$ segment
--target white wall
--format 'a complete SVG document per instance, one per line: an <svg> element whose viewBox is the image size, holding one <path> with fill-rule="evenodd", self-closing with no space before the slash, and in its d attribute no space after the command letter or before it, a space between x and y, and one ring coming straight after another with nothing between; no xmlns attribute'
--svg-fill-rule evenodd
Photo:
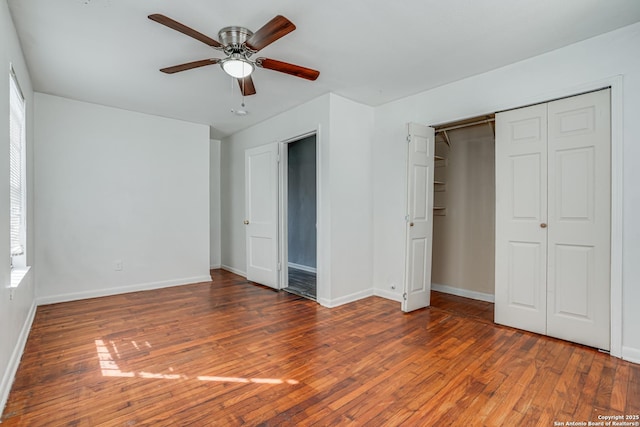
<svg viewBox="0 0 640 427"><path fill-rule="evenodd" d="M210 149L210 266L212 269L221 267L221 222L220 189L220 147L221 141L217 140L211 140Z"/></svg>
<svg viewBox="0 0 640 427"><path fill-rule="evenodd" d="M0 132L0 176L0 237L0 413L6 402L14 376L18 366L35 311L34 274L35 276L33 226L33 94L29 76L6 1L0 2ZM27 113L26 119L27 159L27 263L31 268L17 289L10 290L11 277L9 242L9 210L7 205L9 198L9 157L3 153L8 153L9 139L9 64L13 65L25 97Z"/></svg>
<svg viewBox="0 0 640 427"><path fill-rule="evenodd" d="M621 318L622 326L622 357L640 362L640 312L635 305L640 298L640 223L635 220L640 216L640 168L638 164L640 157L640 86L640 23L555 51L387 104L375 109L375 143L373 156L374 180L374 284L377 290L387 291L390 283L402 283L404 266L405 165L406 161L405 132L407 122L412 121L427 124L435 124L512 108L594 89L601 83L608 84L619 75L623 76L623 96L615 98L613 108L614 132L614 144L622 142L623 152L623 171L613 171L613 180L618 195L623 190L622 213L617 212L614 205L614 217L622 220L622 294L624 299ZM616 135L615 120L623 124L620 135ZM618 310L613 313L615 323L620 314ZM617 184L617 175L622 177L622 185ZM622 99L620 106L616 105L616 99Z"/></svg>
<svg viewBox="0 0 640 427"><path fill-rule="evenodd" d="M373 122L373 109L332 94L327 94L224 139L221 148L222 263L225 268L243 275L246 270L245 230L243 223L245 213L244 198L244 153L246 149L272 142L288 140L318 129L318 160L319 164L318 199L318 257L317 298L320 303L327 306L339 305L372 294L371 279L372 232L371 137Z"/></svg>
<svg viewBox="0 0 640 427"><path fill-rule="evenodd" d="M373 268L373 214L372 151L373 109L338 96L331 94L330 113L331 122L330 141L330 167L331 233L332 244L331 249L331 305L337 305L373 294L372 280Z"/></svg>
<svg viewBox="0 0 640 427"><path fill-rule="evenodd" d="M56 302L209 280L210 247L209 240L209 130L207 126L163 118L36 93L35 100L35 224L36 254L39 270L36 280L36 291L39 303ZM116 265L120 260L123 268L117 272Z"/></svg>

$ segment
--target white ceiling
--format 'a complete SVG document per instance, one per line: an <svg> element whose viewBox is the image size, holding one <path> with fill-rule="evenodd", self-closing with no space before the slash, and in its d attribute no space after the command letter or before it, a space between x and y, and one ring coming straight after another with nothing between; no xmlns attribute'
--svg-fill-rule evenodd
<svg viewBox="0 0 640 427"><path fill-rule="evenodd" d="M640 0L402 0L397 2L377 0L254 0L232 1L193 0L8 0L30 71L34 90L83 101L210 125L212 137L221 138L328 92L332 92L362 103L374 106L521 60L640 21ZM231 109L238 109L242 100L237 83L215 65L169 75L159 72L159 68L223 55L200 42L147 19L151 13L163 14L216 39L219 28L231 25L244 26L255 31L277 14L285 15L297 26L296 30L262 50L259 55L321 70L320 78L313 82L265 69L258 69L252 74L258 95L245 98L247 117L232 115Z"/></svg>

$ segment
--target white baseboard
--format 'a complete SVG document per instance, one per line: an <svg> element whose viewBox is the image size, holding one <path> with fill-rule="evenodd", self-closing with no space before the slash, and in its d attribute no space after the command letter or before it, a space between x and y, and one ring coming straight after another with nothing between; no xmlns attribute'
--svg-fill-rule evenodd
<svg viewBox="0 0 640 427"><path fill-rule="evenodd" d="M395 292L379 289L374 289L373 291L375 296L383 297L384 298L401 303L402 301L402 295Z"/></svg>
<svg viewBox="0 0 640 427"><path fill-rule="evenodd" d="M477 292L459 288L451 287L451 286L432 283L432 289L436 291L478 300L494 303L494 295ZM382 289L374 289L374 295L398 302L402 302L402 296L400 294Z"/></svg>
<svg viewBox="0 0 640 427"><path fill-rule="evenodd" d="M37 307L36 303L34 300L26 318L13 351L6 369L0 383L0 414L2 414L6 405L13 382L18 369L19 365L35 315Z"/></svg>
<svg viewBox="0 0 640 427"><path fill-rule="evenodd" d="M317 273L317 269L313 267L302 265L290 262L288 262L288 263L289 268L292 268L308 272L313 273Z"/></svg>
<svg viewBox="0 0 640 427"><path fill-rule="evenodd" d="M494 295L473 291L435 283L432 283L431 286L433 290L445 293L464 297L477 300L494 303L495 299Z"/></svg>
<svg viewBox="0 0 640 427"><path fill-rule="evenodd" d="M36 300L38 305L52 304L57 303L100 297L126 293L164 288L169 287L204 282L209 282L212 280L210 275L200 276L163 281L138 284L120 287L100 289L88 291L62 294L40 297Z"/></svg>
<svg viewBox="0 0 640 427"><path fill-rule="evenodd" d="M210 265L210 270L218 269L222 268L221 264Z"/></svg>
<svg viewBox="0 0 640 427"><path fill-rule="evenodd" d="M372 289L367 289L369 290L358 292L331 300L324 298L318 298L317 302L321 305L328 308L332 308L366 298L374 295Z"/></svg>
<svg viewBox="0 0 640 427"><path fill-rule="evenodd" d="M222 269L241 276L246 278L246 272L240 270L226 265L222 264L220 268Z"/></svg>
<svg viewBox="0 0 640 427"><path fill-rule="evenodd" d="M623 346L622 349L622 359L633 363L640 364L640 349L637 349L629 347Z"/></svg>

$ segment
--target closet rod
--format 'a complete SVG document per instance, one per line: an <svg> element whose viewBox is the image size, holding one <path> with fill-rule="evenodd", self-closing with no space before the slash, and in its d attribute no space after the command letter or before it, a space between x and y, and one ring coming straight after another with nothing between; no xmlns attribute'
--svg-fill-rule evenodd
<svg viewBox="0 0 640 427"><path fill-rule="evenodd" d="M442 128L437 129L436 128L435 133L445 132L451 130L463 128L476 125L494 122L496 118L488 118L490 119L485 119L473 122L457 125L450 126Z"/></svg>

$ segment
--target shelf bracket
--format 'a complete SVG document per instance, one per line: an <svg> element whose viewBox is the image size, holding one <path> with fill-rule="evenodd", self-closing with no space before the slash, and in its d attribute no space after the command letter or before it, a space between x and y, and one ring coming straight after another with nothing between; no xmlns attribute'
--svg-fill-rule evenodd
<svg viewBox="0 0 640 427"><path fill-rule="evenodd" d="M444 130L442 131L444 138L444 139L446 143L449 147L451 147L450 140L446 130Z"/></svg>

